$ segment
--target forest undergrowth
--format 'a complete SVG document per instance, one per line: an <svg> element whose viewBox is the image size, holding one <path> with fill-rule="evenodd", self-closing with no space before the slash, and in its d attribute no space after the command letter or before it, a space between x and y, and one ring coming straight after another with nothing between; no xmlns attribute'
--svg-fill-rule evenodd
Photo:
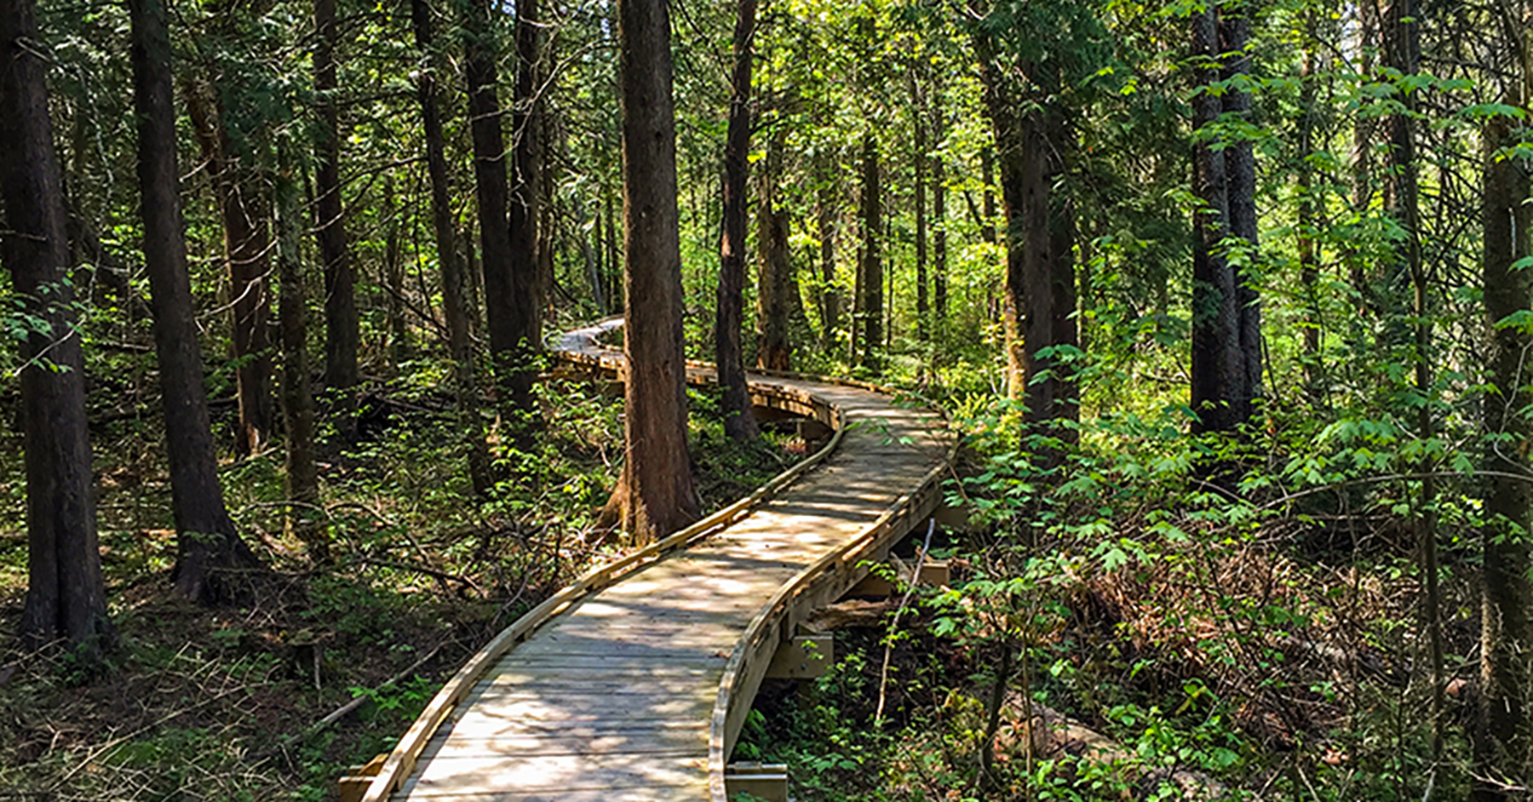
<svg viewBox="0 0 1533 802"><path fill-rule="evenodd" d="M897 597L883 602L882 613L837 634L837 663L828 676L764 692L743 740L752 759L787 763L800 800L1422 799L1464 797L1470 785L1479 633L1475 503L1448 491L1435 502L1445 529L1436 617L1446 660L1434 671L1414 518L1420 478L1378 470L1374 457L1405 465L1391 449L1409 446L1398 430L1344 421L1313 433L1280 418L1240 440L1174 437L1175 430L1128 415L1081 426L1079 446L1015 434L1013 405L975 399L956 416L968 439L963 464L947 484L949 502L972 512L971 526L950 532L930 557L950 561L948 585L916 588L901 614ZM1457 490L1460 475L1443 471L1444 484ZM1434 684L1441 689L1442 710L1434 716Z"/></svg>
<svg viewBox="0 0 1533 802"><path fill-rule="evenodd" d="M176 556L158 419L133 395L140 383L101 381L92 394L102 545L109 606L121 643L103 667L89 671L64 651L16 651L14 633L26 584L24 528L10 521L0 551L0 744L0 798L64 800L186 800L331 799L344 768L387 751L447 677L496 632L613 551L591 528L615 481L622 457L621 399L588 382L555 381L542 385L543 430L529 454L496 444L503 480L490 500L474 500L462 474L451 400L433 387L443 367L420 361L358 395L353 433L329 432L320 459L325 499L315 511L333 542L331 565L310 565L300 540L286 530L280 451L222 464L231 513L272 571L244 578L238 604L208 609L176 595L169 575ZM804 443L784 429L747 448L725 439L715 398L694 391L691 438L705 513L742 497L803 455ZM18 497L7 509L23 510L19 433L5 433L3 492ZM135 377L131 371L93 373Z"/></svg>

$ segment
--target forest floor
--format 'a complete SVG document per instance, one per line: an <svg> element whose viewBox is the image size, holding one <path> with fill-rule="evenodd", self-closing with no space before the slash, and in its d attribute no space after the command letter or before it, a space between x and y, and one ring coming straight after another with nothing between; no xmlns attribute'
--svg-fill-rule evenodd
<svg viewBox="0 0 1533 802"><path fill-rule="evenodd" d="M445 679L502 627L568 582L611 547L597 545L590 524L614 483L621 449L621 401L579 382L544 386L545 431L533 453L496 452L503 470L519 480L504 482L489 503L470 499L454 437L450 403L429 388L398 381L368 388L357 407L357 432L347 436L332 432L321 465L326 523L333 540L334 564L322 569L309 565L297 540L284 533L280 450L221 466L231 514L272 571L251 578L241 603L210 610L177 598L168 579L175 548L158 423L145 404L94 394L95 443L100 527L109 605L120 641L103 669L88 671L60 653L24 655L10 650L25 591L25 536L19 435L0 441L0 484L13 518L0 523L0 695L0 799L97 800L178 800L333 799L343 769L387 750ZM755 449L736 448L726 441L714 398L694 393L692 434L699 494L711 510L741 497L803 456L804 444L787 433L772 433ZM349 705L353 708L330 724L326 717Z"/></svg>

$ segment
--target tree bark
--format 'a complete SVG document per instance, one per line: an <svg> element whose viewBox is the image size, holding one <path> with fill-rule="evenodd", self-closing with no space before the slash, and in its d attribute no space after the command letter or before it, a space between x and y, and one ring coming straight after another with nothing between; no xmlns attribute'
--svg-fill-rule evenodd
<svg viewBox="0 0 1533 802"><path fill-rule="evenodd" d="M179 195L180 172L177 163L170 45L164 0L134 0L130 4L135 100L138 122L138 164L144 232L143 249L155 313L154 334L159 365L174 516L178 537L178 558L173 577L178 591L205 604L231 599L234 594L220 572L257 568L260 562L239 537L228 514L218 479L187 260L183 219Z"/></svg>
<svg viewBox="0 0 1533 802"><path fill-rule="evenodd" d="M385 179L384 196L384 210L387 223L384 258L384 277L389 289L387 308L389 332L388 351L391 364L396 367L408 358L410 353L409 331L405 313L404 294L405 290L402 236L399 212L395 204L393 179L389 177Z"/></svg>
<svg viewBox="0 0 1533 802"><path fill-rule="evenodd" d="M241 457L255 454L264 447L272 428L272 404L271 381L273 363L269 339L270 300L267 279L270 268L270 237L266 204L260 192L255 167L241 163L223 116L225 110L211 96L212 88L194 79L188 86L188 107L214 189L224 233L227 268L230 279L232 319L231 358L238 364L235 370L240 419L234 448Z"/></svg>
<svg viewBox="0 0 1533 802"><path fill-rule="evenodd" d="M880 180L881 176L879 147L875 134L870 130L864 134L862 160L862 211L863 244L859 268L857 324L860 336L856 362L859 366L877 373L880 368L878 351L883 341L882 329L883 317L883 278L881 252L883 236L883 218Z"/></svg>
<svg viewBox="0 0 1533 802"><path fill-rule="evenodd" d="M503 413L508 420L525 416L532 410L531 385L521 366L521 344L526 336L524 319L529 315L522 307L532 299L518 293L513 274L513 251L509 209L510 191L507 170L508 160L502 130L502 114L497 91L498 77L492 17L500 12L492 9L489 0L474 0L467 11L465 72L467 79L474 159L474 167L486 317L490 349ZM511 426L520 433L526 430L520 421Z"/></svg>
<svg viewBox="0 0 1533 802"><path fill-rule="evenodd" d="M1405 233L1404 247L1398 247L1385 267L1381 306L1385 314L1384 345L1389 348L1407 346L1410 327L1407 320L1409 295L1414 266L1421 263L1418 211L1418 186L1414 131L1415 93L1410 93L1399 99L1405 110L1387 116L1385 123L1389 146L1383 189L1384 208ZM1418 9L1415 0L1394 0L1385 11L1382 29L1387 66L1406 76L1415 75L1419 70L1420 52Z"/></svg>
<svg viewBox="0 0 1533 802"><path fill-rule="evenodd" d="M699 514L687 450L687 407L682 322L682 298L669 15L666 0L619 0L619 64L624 185L624 238L626 298L644 300L628 305L625 343L627 370L625 405L626 456L622 479L613 501L620 504L622 525L637 545L649 543L694 521Z"/></svg>
<svg viewBox="0 0 1533 802"><path fill-rule="evenodd" d="M912 71L909 83L914 140L912 157L914 164L915 279L916 283L916 330L918 339L922 342L928 342L930 335L928 280L928 225L926 195L927 149L926 109L920 95L919 87Z"/></svg>
<svg viewBox="0 0 1533 802"><path fill-rule="evenodd" d="M1474 741L1476 801L1491 802L1514 798L1505 788L1528 785L1533 759L1533 737L1528 690L1533 681L1533 583L1528 578L1533 565L1533 489L1524 481L1510 477L1527 475L1533 467L1522 445L1533 439L1533 423L1526 411L1533 403L1524 362L1533 340L1525 324L1497 326L1511 314L1524 313L1533 305L1533 271L1512 268L1513 263L1533 253L1533 206L1529 205L1528 167L1499 151L1515 142L1507 117L1494 117L1485 129L1483 273L1485 302L1491 331L1488 369L1498 393L1486 402L1486 429L1495 444L1486 455L1487 468L1497 473L1486 478L1481 634L1480 731Z"/></svg>
<svg viewBox="0 0 1533 802"><path fill-rule="evenodd" d="M356 385L359 379L358 358L360 323L355 297L355 276L348 250L340 183L340 149L341 131L337 106L338 87L334 52L338 39L336 31L336 0L313 0L317 39L314 62L317 109L316 229L325 284L325 382L330 389L345 391Z"/></svg>
<svg viewBox="0 0 1533 802"><path fill-rule="evenodd" d="M469 475L474 494L486 496L493 486L487 447L478 408L471 342L465 266L456 247L445 152L445 141L435 78L437 61L434 55L432 23L426 0L411 0L412 21L417 45L428 64L421 70L417 88L422 114L422 125L427 147L428 171L431 185L434 229L443 287L444 313L448 330L450 355L454 364L454 385L468 458Z"/></svg>
<svg viewBox="0 0 1533 802"><path fill-rule="evenodd" d="M1191 370L1191 405L1197 416L1193 431L1232 431L1249 417L1249 408L1241 402L1246 374L1236 279L1220 241L1231 232L1227 158L1230 151L1205 137L1193 146L1193 190L1202 205L1194 214ZM1192 53L1206 65L1196 73L1201 86L1208 87L1222 80L1217 60L1221 52L1216 8L1212 7L1191 14ZM1220 96L1210 91L1198 91L1193 99L1194 131L1204 131L1215 124L1224 110Z"/></svg>
<svg viewBox="0 0 1533 802"><path fill-rule="evenodd" d="M1303 294L1305 313L1303 355L1306 393L1311 407L1318 411L1325 408L1328 393L1321 350L1322 314L1319 291L1319 254L1315 237L1320 225L1319 203L1314 185L1314 169L1310 162L1314 147L1314 133L1317 111L1314 84L1315 55L1312 48L1306 48L1301 75L1301 93L1297 171L1298 211L1297 235L1300 267L1300 284Z"/></svg>
<svg viewBox="0 0 1533 802"><path fill-rule="evenodd" d="M514 364L509 376L511 393L519 409L532 414L532 388L536 375L536 358L541 348L541 321L547 286L552 279L551 226L538 225L546 197L540 190L543 178L541 160L545 119L537 96L543 42L538 0L518 0L516 27L517 72L512 109L514 156L508 223L511 261L510 266L511 290L517 301L510 319Z"/></svg>
<svg viewBox="0 0 1533 802"><path fill-rule="evenodd" d="M829 351L834 347L841 322L841 296L837 283L835 256L835 245L837 234L837 201L835 170L825 165L817 201L821 295L821 343L824 350Z"/></svg>
<svg viewBox="0 0 1533 802"><path fill-rule="evenodd" d="M743 362L741 339L747 244L748 186L751 117L750 106L751 77L757 9L756 0L739 0L734 35L731 92L724 156L720 253L720 275L717 294L715 329L716 363L722 393L725 432L736 441L750 441L760 435L751 409Z"/></svg>
<svg viewBox="0 0 1533 802"><path fill-rule="evenodd" d="M762 172L758 222L757 363L758 367L773 370L790 370L791 366L789 331L797 289L792 275L788 247L788 218L786 210L777 207L777 184L781 170L783 144L779 134L769 142Z"/></svg>
<svg viewBox="0 0 1533 802"><path fill-rule="evenodd" d="M281 388L280 397L286 436L285 480L289 505L286 516L286 529L306 544L310 560L319 566L330 563L328 535L323 525L314 515L320 500L314 449L315 407L311 388L307 348L307 315L301 251L302 231L302 204L295 160L283 151L275 188L278 214L278 235L279 327L282 356Z"/></svg>
<svg viewBox="0 0 1533 802"><path fill-rule="evenodd" d="M932 175L932 262L933 306L935 329L939 336L945 328L948 300L946 205L946 167L944 159L940 152L931 159ZM940 149L946 137L942 95L939 87L934 93L933 112L933 142Z"/></svg>
<svg viewBox="0 0 1533 802"><path fill-rule="evenodd" d="M92 665L116 637L107 614L99 556L85 402L83 353L66 273L69 257L62 178L53 143L46 83L47 61L38 52L40 39L32 0L0 1L0 147L6 155L0 170L0 189L7 231L0 235L0 258L11 275L14 293L36 322L21 344L21 410L27 490L28 584L19 631L24 646L37 647L62 638Z"/></svg>
<svg viewBox="0 0 1533 802"><path fill-rule="evenodd" d="M1225 260L1233 274L1241 368L1238 385L1234 392L1236 411L1242 423L1253 415L1256 401L1261 397L1262 357L1260 298L1255 285L1259 260L1258 221L1255 201L1256 175L1253 142L1242 137L1226 147L1226 161L1228 177L1229 233L1245 241L1244 252L1239 260ZM1251 94L1241 83L1250 77L1250 57L1247 52L1250 22L1243 9L1231 5L1227 17L1222 10L1219 25L1223 53L1228 54L1221 77L1230 85L1222 99L1223 113L1251 123Z"/></svg>

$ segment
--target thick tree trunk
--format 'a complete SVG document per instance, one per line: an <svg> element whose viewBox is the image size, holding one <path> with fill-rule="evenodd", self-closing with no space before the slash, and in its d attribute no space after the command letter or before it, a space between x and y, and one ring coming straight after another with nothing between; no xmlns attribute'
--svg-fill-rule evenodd
<svg viewBox="0 0 1533 802"><path fill-rule="evenodd" d="M626 457L620 486L613 499L620 505L622 526L637 544L649 543L692 522L699 514L687 450L687 407L682 322L682 298L669 15L666 0L618 0L624 189L624 237L626 297L643 301L628 305L625 341L627 368L625 403Z"/></svg>
<svg viewBox="0 0 1533 802"><path fill-rule="evenodd" d="M788 215L777 203L777 184L781 170L783 142L777 135L769 144L760 183L761 188L758 212L758 281L756 326L758 367L775 370L791 370L789 331L797 289L792 275L788 245Z"/></svg>
<svg viewBox="0 0 1533 802"><path fill-rule="evenodd" d="M66 273L69 258L62 179L53 144L46 85L47 62L37 49L39 39L33 0L0 0L0 147L6 155L0 170L0 197L4 203L6 231L0 235L0 258L10 273L14 292L37 322L22 343L20 376L27 493L28 587L18 633L26 646L39 646L62 638L92 664L115 637L107 614L98 547L85 402L83 354Z"/></svg>
<svg viewBox="0 0 1533 802"><path fill-rule="evenodd" d="M315 407L311 388L307 348L307 315L301 250L302 232L302 204L295 160L283 152L275 189L278 215L278 236L279 326L282 356L280 399L286 436L285 482L289 503L286 519L287 530L306 544L309 557L315 564L324 565L330 563L329 544L326 530L316 514L320 499L314 449Z"/></svg>
<svg viewBox="0 0 1533 802"><path fill-rule="evenodd" d="M1228 181L1229 233L1245 241L1243 259L1226 261L1233 274L1241 366L1240 383L1234 392L1236 414L1244 414L1240 421L1248 420L1254 412L1254 404L1261 397L1262 353L1259 295L1254 285L1258 262L1258 221L1255 201L1256 175L1253 142L1241 138L1226 147L1226 161ZM1223 113L1251 122L1251 92L1239 87L1250 71L1250 56L1245 52L1249 38L1249 20L1242 10L1233 8L1219 23L1223 54L1229 54L1221 77L1232 86L1222 98Z"/></svg>
<svg viewBox="0 0 1533 802"><path fill-rule="evenodd" d="M470 336L470 321L464 263L456 247L443 130L435 78L437 60L433 56L433 35L429 9L424 0L411 0L412 20L417 45L433 66L421 71L417 89L422 111L422 125L427 147L428 171L431 185L434 228L443 289L444 311L448 330L450 354L454 364L454 385L468 458L469 475L474 494L486 496L493 486L482 421L479 415Z"/></svg>
<svg viewBox="0 0 1533 802"><path fill-rule="evenodd" d="M532 409L531 383L520 364L528 310L521 308L533 299L519 293L513 275L512 233L509 222L510 188L507 171L508 162L502 129L502 113L497 90L498 78L492 17L500 12L492 9L489 0L474 0L467 12L466 74L469 94L468 106L471 123L485 309L491 355L503 412L508 420L527 415ZM525 426L519 420L511 425L520 434L525 432Z"/></svg>
<svg viewBox="0 0 1533 802"><path fill-rule="evenodd" d="M261 451L272 429L272 404L271 381L273 363L269 339L270 301L267 278L270 268L270 237L267 210L254 167L241 164L222 116L225 112L212 96L212 87L195 80L188 86L188 107L214 189L223 226L232 311L231 358L236 361L239 424L235 445L236 452L244 457Z"/></svg>
<svg viewBox="0 0 1533 802"><path fill-rule="evenodd" d="M1511 266L1533 253L1533 206L1529 205L1528 167L1497 152L1515 142L1507 117L1495 117L1485 128L1484 227L1483 280L1490 335L1489 371L1499 393L1486 403L1486 428L1497 444L1486 456L1488 470L1485 518L1481 626L1480 732L1474 740L1476 801L1491 802L1514 798L1505 788L1529 785L1533 757L1533 724L1528 694L1533 682L1533 545L1533 489L1522 479L1533 467L1523 446L1533 437L1533 422L1527 414L1533 395L1529 392L1525 359L1533 342L1524 325L1497 326L1510 315L1526 312L1533 303L1533 272Z"/></svg>
<svg viewBox="0 0 1533 802"><path fill-rule="evenodd" d="M315 85L318 106L316 190L316 228L325 284L325 383L332 390L347 390L357 384L360 323L355 297L355 276L348 250L340 183L340 149L341 133L336 98L338 90L334 52L338 39L336 31L336 0L313 0L317 40L314 57Z"/></svg>
<svg viewBox="0 0 1533 802"><path fill-rule="evenodd" d="M1389 348L1406 346L1409 339L1408 302L1414 266L1421 263L1419 231L1417 166L1415 156L1414 116L1416 101L1414 92L1401 97L1403 111L1387 116L1385 125L1389 146L1383 189L1384 207L1406 235L1403 246L1397 245L1394 257L1386 264L1380 302L1385 315L1384 345ZM1387 66L1403 75L1415 75L1419 70L1420 53L1418 9L1415 0L1394 0L1385 11L1382 29Z"/></svg>
<svg viewBox="0 0 1533 802"><path fill-rule="evenodd" d="M164 0L134 0L129 7L132 20L132 56L138 124L138 163L144 231L143 249L155 313L154 331L160 374L175 525L178 532L178 559L174 574L178 591L207 604L231 598L232 590L219 575L220 571L252 569L260 562L238 536L226 509L218 479L206 397L194 305L191 294L179 186L172 87L171 53Z"/></svg>
<svg viewBox="0 0 1533 802"><path fill-rule="evenodd" d="M508 217L511 291L516 300L509 316L513 348L509 387L518 409L529 415L533 412L532 389L536 374L536 359L541 347L541 323L546 291L552 279L552 226L539 226L540 212L545 206L546 195L540 191L542 183L541 144L546 138L537 95L541 63L542 31L538 0L520 0L516 4L517 15L516 30L517 71L512 110L514 152Z"/></svg>
<svg viewBox="0 0 1533 802"><path fill-rule="evenodd" d="M864 134L862 161L862 215L863 241L859 272L857 325L860 335L860 344L857 351L857 364L876 373L880 370L878 351L883 341L883 273L881 249L884 232L880 178L881 174L879 148L876 136L870 131Z"/></svg>
<svg viewBox="0 0 1533 802"><path fill-rule="evenodd" d="M731 95L725 146L722 186L722 232L720 244L720 274L717 295L715 327L716 363L722 393L725 432L736 441L754 440L760 434L751 410L743 362L741 337L747 244L748 186L751 117L750 106L751 75L757 6L756 0L739 0L734 35Z"/></svg>
<svg viewBox="0 0 1533 802"><path fill-rule="evenodd" d="M1234 272L1219 242L1230 232L1229 181L1227 171L1228 149L1216 148L1214 142L1202 141L1193 147L1193 191L1203 206L1194 215L1191 370L1191 403L1197 418L1194 431L1230 431L1249 417L1249 407L1243 406L1241 389L1247 376L1241 347L1239 302ZM1200 85L1207 87L1221 80L1217 59L1221 51L1216 10L1212 6L1191 15L1192 52L1206 64L1197 74ZM1199 130L1215 123L1224 110L1220 95L1200 90L1193 99L1194 129Z"/></svg>

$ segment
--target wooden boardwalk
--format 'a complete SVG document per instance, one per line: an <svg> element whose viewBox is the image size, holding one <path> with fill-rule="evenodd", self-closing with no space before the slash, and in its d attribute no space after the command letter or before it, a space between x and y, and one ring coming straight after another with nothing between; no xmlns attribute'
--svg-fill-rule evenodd
<svg viewBox="0 0 1533 802"><path fill-rule="evenodd" d="M589 583L595 592L575 592L528 615L541 618L504 634L473 663L445 688L368 788L366 800L626 802L723 799L723 763L774 650L808 611L840 595L865 572L864 561L881 558L890 546L928 516L936 502L935 482L950 452L940 418L930 410L900 405L884 392L809 379L751 375L756 403L792 406L808 403L824 421L838 417L845 428L835 452L767 499L740 505L702 535L663 547L652 558ZM596 347L594 337L607 323L561 337L555 348L592 367L620 368L620 356ZM711 372L694 365L691 381L708 381ZM436 707L440 724L429 721Z"/></svg>

